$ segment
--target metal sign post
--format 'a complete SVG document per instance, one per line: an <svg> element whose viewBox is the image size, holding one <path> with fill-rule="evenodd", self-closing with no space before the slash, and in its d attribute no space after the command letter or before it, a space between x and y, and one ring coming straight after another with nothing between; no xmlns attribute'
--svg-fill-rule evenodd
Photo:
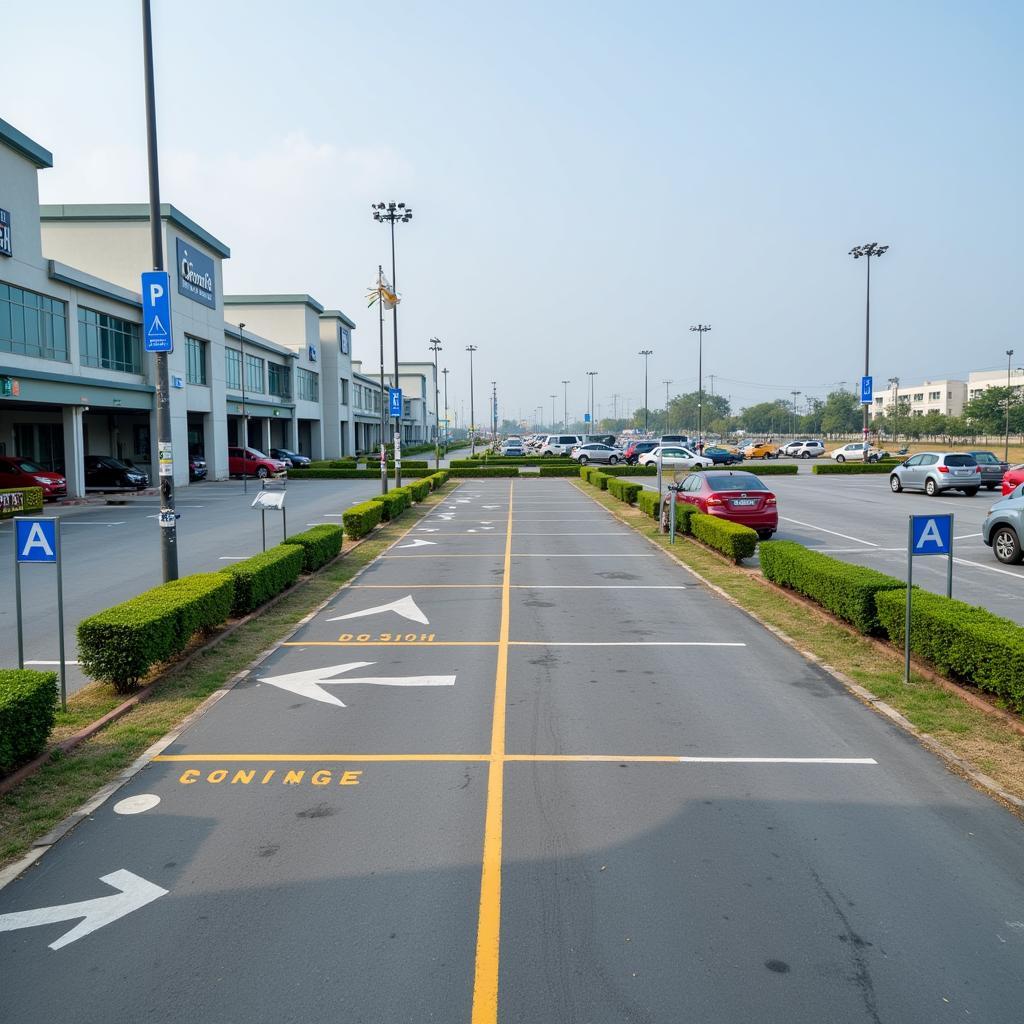
<svg viewBox="0 0 1024 1024"><path fill-rule="evenodd" d="M657 488L660 500L662 493L662 482L663 484L662 475L663 467L662 454L659 448L656 460L657 464Z"/></svg>
<svg viewBox="0 0 1024 1024"><path fill-rule="evenodd" d="M947 555L947 576L946 597L952 597L953 547L953 514L939 515L909 515L908 521L907 578L905 619L904 657L904 684L910 684L910 674L912 610L912 586L913 560L914 556Z"/></svg>
<svg viewBox="0 0 1024 1024"><path fill-rule="evenodd" d="M669 525L670 544L674 545L675 541L677 516L676 505L678 486L669 484L668 489L670 493L669 500L670 504Z"/></svg>
<svg viewBox="0 0 1024 1024"><path fill-rule="evenodd" d="M51 564L56 565L57 583L57 606L60 690L62 708L66 709L67 700L63 602L62 571L60 553L60 520L55 517L15 517L15 573L18 664L20 669L24 669L23 620L20 567L23 562Z"/></svg>
<svg viewBox="0 0 1024 1024"><path fill-rule="evenodd" d="M283 540L287 538L287 525L285 505L286 492L284 488L267 490L265 479L261 489L257 494L251 506L260 510L261 514L262 550L266 552L266 533L265 514L267 509L282 511Z"/></svg>

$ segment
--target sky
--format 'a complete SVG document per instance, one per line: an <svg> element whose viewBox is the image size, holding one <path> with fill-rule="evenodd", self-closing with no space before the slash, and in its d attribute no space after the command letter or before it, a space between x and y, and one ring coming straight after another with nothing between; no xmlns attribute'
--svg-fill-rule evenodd
<svg viewBox="0 0 1024 1024"><path fill-rule="evenodd" d="M471 3L218 0L202 5L153 0L162 196L232 247L223 272L226 293L304 292L355 320L354 352L371 369L378 365L377 322L364 297L380 263L390 264L389 231L371 220L371 201L405 201L414 220L397 228L400 359L428 359L430 337L441 338L451 409L469 411L468 345L474 343L477 419L495 380L501 416L552 419L561 420L564 379L571 419L586 408L586 370L596 371L595 400L602 414L643 405L644 349L649 349L650 406L698 385L697 322L712 325L703 343L704 386L729 396L734 409L802 391L800 401L858 381L864 364L865 261L848 257L852 245L876 241L892 248L872 266L871 370L878 384L894 374L908 384L1005 366L1008 347L1024 366L1024 279L1021 260L1024 79L1024 6L1016 2L626 2L525 0L506 5ZM54 153L54 167L39 175L42 202L146 202L140 3L133 0L10 5L4 16L5 84L0 116Z"/></svg>

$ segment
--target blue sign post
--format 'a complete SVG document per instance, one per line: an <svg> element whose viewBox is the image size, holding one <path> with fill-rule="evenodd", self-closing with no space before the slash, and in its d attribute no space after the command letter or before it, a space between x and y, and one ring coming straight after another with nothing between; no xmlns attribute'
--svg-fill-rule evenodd
<svg viewBox="0 0 1024 1024"><path fill-rule="evenodd" d="M584 415L584 422L586 423L590 423L591 421L591 415L588 411Z"/></svg>
<svg viewBox="0 0 1024 1024"><path fill-rule="evenodd" d="M66 670L64 632L62 575L60 555L60 520L53 517L15 517L15 576L18 659L19 668L24 668L23 620L21 586L21 567L23 563L52 564L56 566L57 584L57 604L60 688L62 707L66 709Z"/></svg>
<svg viewBox="0 0 1024 1024"><path fill-rule="evenodd" d="M145 351L157 353L161 352L168 353L173 351L170 311L169 274L163 271L151 271L142 273L143 338Z"/></svg>
<svg viewBox="0 0 1024 1024"><path fill-rule="evenodd" d="M401 418L403 409L403 405L402 392L401 388L388 388L389 400L389 413L392 418Z"/></svg>
<svg viewBox="0 0 1024 1024"><path fill-rule="evenodd" d="M861 404L871 405L873 401L873 376L866 375L861 377Z"/></svg>
<svg viewBox="0 0 1024 1024"><path fill-rule="evenodd" d="M905 657L904 683L910 683L911 622L912 618L912 584L913 560L914 556L945 555L947 559L947 577L946 596L951 598L953 563L953 514L909 515L908 520L908 542L904 651Z"/></svg>

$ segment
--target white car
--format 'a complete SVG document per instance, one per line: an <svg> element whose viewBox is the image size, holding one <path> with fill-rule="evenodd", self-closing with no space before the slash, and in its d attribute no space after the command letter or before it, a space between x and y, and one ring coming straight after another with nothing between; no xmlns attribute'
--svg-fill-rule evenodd
<svg viewBox="0 0 1024 1024"><path fill-rule="evenodd" d="M651 451L640 456L638 461L640 465L657 465L659 453L663 467L691 469L697 467L709 468L714 465L713 459L701 456L689 449L681 446L671 445L663 445L655 448Z"/></svg>
<svg viewBox="0 0 1024 1024"><path fill-rule="evenodd" d="M861 442L845 444L829 453L829 457L838 463L849 461L873 461L872 456L880 453L869 444Z"/></svg>
<svg viewBox="0 0 1024 1024"><path fill-rule="evenodd" d="M783 446L782 453L786 456L805 459L816 458L825 453L825 445L819 440L795 440Z"/></svg>

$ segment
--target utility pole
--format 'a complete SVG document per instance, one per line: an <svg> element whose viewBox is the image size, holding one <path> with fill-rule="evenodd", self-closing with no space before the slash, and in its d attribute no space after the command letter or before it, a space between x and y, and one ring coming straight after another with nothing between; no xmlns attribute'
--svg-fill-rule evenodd
<svg viewBox="0 0 1024 1024"><path fill-rule="evenodd" d="M593 433L594 429L594 378L599 371L586 371L589 381L590 386L589 391L589 408L588 408L590 424L590 432Z"/></svg>
<svg viewBox="0 0 1024 1024"><path fill-rule="evenodd" d="M167 353L159 352L155 354L156 368L157 431L160 490L159 528L163 582L178 579L177 537L173 471L172 428L169 401L170 384ZM164 272L164 260L159 185L159 170L156 121L152 26L150 0L143 0L144 69L151 241L153 270Z"/></svg>
<svg viewBox="0 0 1024 1024"><path fill-rule="evenodd" d="M899 413L899 387L900 381L899 377L890 377L888 381L889 385L894 389L893 438L894 444L898 439Z"/></svg>
<svg viewBox="0 0 1024 1024"><path fill-rule="evenodd" d="M470 420L469 429L471 441L471 456L475 455L475 423L474 398L473 353L478 350L476 345L467 345L466 350L470 355Z"/></svg>
<svg viewBox="0 0 1024 1024"><path fill-rule="evenodd" d="M240 321L239 326L240 360L240 378L242 405L242 441L243 455L248 446L248 416L246 402L246 372L244 342L244 333L245 323ZM243 494L247 494L247 475L243 472L242 476L243 482Z"/></svg>
<svg viewBox="0 0 1024 1024"><path fill-rule="evenodd" d="M649 356L653 354L653 350L645 349L638 353L644 357L644 414L645 412L644 428L646 434L649 428L648 387L648 364Z"/></svg>
<svg viewBox="0 0 1024 1024"><path fill-rule="evenodd" d="M555 403L557 398L557 394L553 394L549 396L552 402L552 425L551 429L554 430L555 428L556 417L555 408Z"/></svg>
<svg viewBox="0 0 1024 1024"><path fill-rule="evenodd" d="M870 376L869 363L870 339L870 280L871 258L881 256L889 249L888 245L879 246L877 242L873 242L854 247L849 253L855 260L865 256L867 265L866 284L865 338L865 362L864 377ZM869 408L867 403L863 403L863 442L867 444L869 435Z"/></svg>
<svg viewBox="0 0 1024 1024"><path fill-rule="evenodd" d="M567 398L567 386L572 381L566 380L562 380L563 388L563 413L564 415L563 430L568 430Z"/></svg>
<svg viewBox="0 0 1024 1024"><path fill-rule="evenodd" d="M1008 363L1007 368L1007 387L1006 410L1005 433L1004 462L1008 462L1008 449L1009 445L1011 390L1011 360L1014 353L1014 349L1006 350Z"/></svg>
<svg viewBox="0 0 1024 1024"><path fill-rule="evenodd" d="M492 405L492 438L493 442L497 442L497 406L496 381L491 381L492 391L492 395L491 399Z"/></svg>
<svg viewBox="0 0 1024 1024"><path fill-rule="evenodd" d="M674 382L671 380L663 380L662 382L665 386L666 391L665 410L665 423L663 433L670 433L669 412L670 401L669 392L669 386Z"/></svg>
<svg viewBox="0 0 1024 1024"><path fill-rule="evenodd" d="M387 453L386 449L387 411L386 390L384 380L384 300L381 288L383 276L381 264L378 269L379 339L380 348L379 352L380 364L379 370L380 378L380 398L381 402L379 432L380 436L378 445L381 465L381 494L388 494Z"/></svg>
<svg viewBox="0 0 1024 1024"><path fill-rule="evenodd" d="M448 421L448 400L447 379L449 371L448 368L443 368L442 373L444 377L445 420L444 441L445 456L447 456L447 446L449 442L449 431L450 425Z"/></svg>
<svg viewBox="0 0 1024 1024"><path fill-rule="evenodd" d="M439 435L440 419L438 406L439 390L437 353L442 347L440 340L435 337L430 340L429 347L434 352L435 406L435 435L434 439L435 447L435 470L439 469L440 451L440 439Z"/></svg>
<svg viewBox="0 0 1024 1024"><path fill-rule="evenodd" d="M698 324L689 328L691 332L697 332L699 340L698 357L698 438L697 446L699 455L703 448L703 416L702 411L703 397L702 374L702 342L703 334L711 330L710 325Z"/></svg>
<svg viewBox="0 0 1024 1024"><path fill-rule="evenodd" d="M797 389L790 392L793 397L793 412L792 431L795 438L796 427L797 403L797 398L803 393Z"/></svg>

